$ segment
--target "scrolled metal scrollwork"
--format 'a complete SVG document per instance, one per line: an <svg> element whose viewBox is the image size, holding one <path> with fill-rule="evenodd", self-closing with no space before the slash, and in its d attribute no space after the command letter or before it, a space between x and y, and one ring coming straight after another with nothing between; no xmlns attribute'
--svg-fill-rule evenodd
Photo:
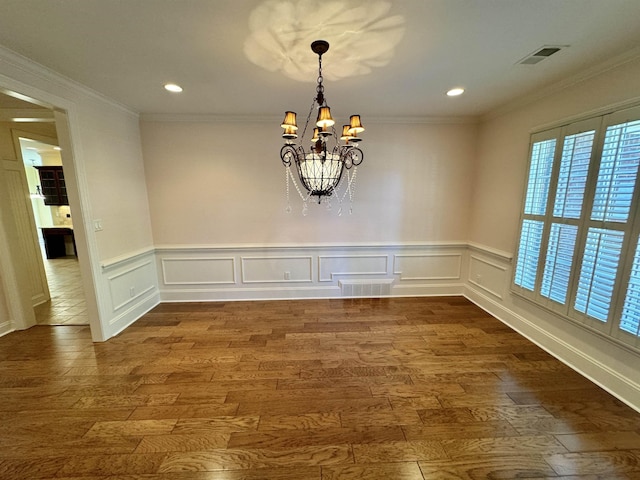
<svg viewBox="0 0 640 480"><path fill-rule="evenodd" d="M351 146L343 147L341 152L341 156L343 160L344 167L348 169L352 168L354 166L358 166L362 163L364 156L363 152L359 148Z"/></svg>
<svg viewBox="0 0 640 480"><path fill-rule="evenodd" d="M295 160L297 155L295 148L291 145L284 145L281 149L280 155L283 164L287 167L291 166L293 161Z"/></svg>

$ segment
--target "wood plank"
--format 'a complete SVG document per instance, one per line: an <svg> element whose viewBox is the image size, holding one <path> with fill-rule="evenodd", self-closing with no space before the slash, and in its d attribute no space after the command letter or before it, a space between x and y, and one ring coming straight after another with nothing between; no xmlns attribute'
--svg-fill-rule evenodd
<svg viewBox="0 0 640 480"><path fill-rule="evenodd" d="M285 430L307 430L323 428L338 428L342 426L344 422L344 414L336 413L306 413L297 415L261 415L258 430L262 431Z"/></svg>
<svg viewBox="0 0 640 480"><path fill-rule="evenodd" d="M77 456L67 459L62 467L56 474L58 476L78 477L88 475L94 476L117 475L150 474L156 473L164 460L167 454L122 454L120 455L89 455Z"/></svg>
<svg viewBox="0 0 640 480"><path fill-rule="evenodd" d="M298 446L327 445L335 444L339 441L350 444L387 442L401 440L405 438L401 428L397 426L377 427L329 428L304 430L298 429L282 429L271 431L248 432L232 433L227 447L234 448L290 448Z"/></svg>
<svg viewBox="0 0 640 480"><path fill-rule="evenodd" d="M210 433L206 434L176 434L154 435L148 435L143 438L136 448L135 453L183 452L200 451L223 448L227 447L229 440L231 434L223 433Z"/></svg>
<svg viewBox="0 0 640 480"><path fill-rule="evenodd" d="M353 445L354 456L356 463L361 464L384 462L407 462L427 460L445 459L449 458L442 445L439 441L429 440L420 440L416 441L399 441L378 443L358 444Z"/></svg>
<svg viewBox="0 0 640 480"><path fill-rule="evenodd" d="M509 480L518 478L541 479L556 479L556 473L546 462L544 457L531 453L523 455L499 455L483 457L477 457L473 459L453 460L419 461L419 465L425 479L445 479L468 480L498 479ZM572 480L578 480L575 476Z"/></svg>
<svg viewBox="0 0 640 480"><path fill-rule="evenodd" d="M596 452L600 451L621 450L640 450L640 433L629 431L623 431L621 432L609 432L587 433L568 435L556 435L555 438L571 452L587 452L591 451Z"/></svg>
<svg viewBox="0 0 640 480"><path fill-rule="evenodd" d="M194 471L208 471L284 467L304 467L354 463L350 447L346 445L323 446L301 447L281 450L261 449L220 449L201 452L173 453L168 455L159 468L159 473Z"/></svg>
<svg viewBox="0 0 640 480"><path fill-rule="evenodd" d="M546 460L556 473L560 475L580 475L584 473L603 475L610 479L614 474L620 474L633 472L640 473L640 454L635 454L629 451L612 451L610 452L585 452L558 454L546 457Z"/></svg>
<svg viewBox="0 0 640 480"><path fill-rule="evenodd" d="M424 480L421 470L416 462L398 462L400 463L379 464L363 464L344 466L338 466L322 467L322 480L378 480L382 479L405 480Z"/></svg>
<svg viewBox="0 0 640 480"><path fill-rule="evenodd" d="M495 456L525 455L530 452L543 451L548 454L563 453L568 450L553 436L549 435L545 436L518 436L508 437L474 438L445 439L441 440L443 446L449 457L455 459L460 458L486 456L490 455Z"/></svg>
<svg viewBox="0 0 640 480"><path fill-rule="evenodd" d="M84 436L85 438L90 437L102 437L125 436L130 436L141 437L147 435L161 435L171 433L176 424L177 420L129 420L127 421L100 421L95 423Z"/></svg>

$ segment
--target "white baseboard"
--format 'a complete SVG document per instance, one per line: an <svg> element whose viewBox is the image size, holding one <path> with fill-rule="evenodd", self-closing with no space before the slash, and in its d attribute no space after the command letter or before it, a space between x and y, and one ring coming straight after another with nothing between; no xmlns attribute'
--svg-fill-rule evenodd
<svg viewBox="0 0 640 480"><path fill-rule="evenodd" d="M288 300L334 298L340 297L340 291L339 287L332 286L312 287L274 287L232 288L206 289L168 289L160 291L160 297L162 302L180 302L233 301L270 300Z"/></svg>
<svg viewBox="0 0 640 480"><path fill-rule="evenodd" d="M14 331L14 329L11 322L7 321L7 322L0 323L0 337L4 336L5 335Z"/></svg>
<svg viewBox="0 0 640 480"><path fill-rule="evenodd" d="M158 291L153 291L148 295L129 307L128 309L122 312L111 320L109 326L109 337L116 336L156 306L161 303L160 299L160 295Z"/></svg>

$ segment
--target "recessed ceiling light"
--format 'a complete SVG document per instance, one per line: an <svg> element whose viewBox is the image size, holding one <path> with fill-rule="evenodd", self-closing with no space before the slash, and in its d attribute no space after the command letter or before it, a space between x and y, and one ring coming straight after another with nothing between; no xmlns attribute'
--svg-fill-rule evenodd
<svg viewBox="0 0 640 480"><path fill-rule="evenodd" d="M164 88L168 91L176 93L179 93L183 91L182 87L179 86L179 85L171 83L169 83L164 85Z"/></svg>
<svg viewBox="0 0 640 480"><path fill-rule="evenodd" d="M53 146L53 150L60 151L61 151L61 147L57 146Z"/></svg>
<svg viewBox="0 0 640 480"><path fill-rule="evenodd" d="M464 93L464 89L459 87L455 87L457 88L453 88L446 92L447 96L458 96Z"/></svg>

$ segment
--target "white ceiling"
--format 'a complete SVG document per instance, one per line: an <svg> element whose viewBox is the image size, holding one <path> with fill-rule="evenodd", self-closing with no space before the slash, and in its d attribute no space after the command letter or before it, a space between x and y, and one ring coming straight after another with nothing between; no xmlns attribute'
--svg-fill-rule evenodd
<svg viewBox="0 0 640 480"><path fill-rule="evenodd" d="M142 113L279 116L290 108L305 117L314 94L317 58L308 48L311 41L322 37L332 43L329 52L323 56L326 96L335 116L351 113L381 117L405 117L481 115L517 97L568 77L640 45L640 0L129 0L0 0L0 44ZM570 45L537 65L517 65L518 61L545 45ZM166 82L180 83L185 92L171 95L161 87ZM458 98L445 97L446 89L461 85L467 92ZM289 77L307 78L304 83Z"/></svg>

